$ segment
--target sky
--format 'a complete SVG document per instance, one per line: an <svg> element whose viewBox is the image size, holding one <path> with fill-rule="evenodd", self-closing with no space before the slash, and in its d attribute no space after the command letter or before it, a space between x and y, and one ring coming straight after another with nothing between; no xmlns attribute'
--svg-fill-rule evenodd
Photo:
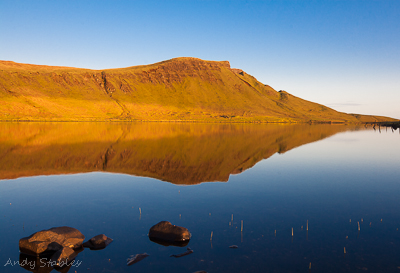
<svg viewBox="0 0 400 273"><path fill-rule="evenodd" d="M194 57L206 60L229 61L232 68L240 68L276 90L284 90L298 97L325 105L341 112L389 116L400 119L400 4L398 0L379 1L361 0L332 1L318 0L265 1L237 0L228 1L216 0L144 1L60 0L56 1L0 0L0 59L24 63L99 69L116 68L155 63L177 57Z"/></svg>

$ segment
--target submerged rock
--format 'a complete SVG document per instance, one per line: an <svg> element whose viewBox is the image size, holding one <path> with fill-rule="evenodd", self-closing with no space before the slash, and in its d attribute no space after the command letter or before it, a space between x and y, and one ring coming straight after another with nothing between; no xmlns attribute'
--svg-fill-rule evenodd
<svg viewBox="0 0 400 273"><path fill-rule="evenodd" d="M173 254L169 256L172 257L179 258L190 254L194 252L190 247L187 247L187 251L183 253L179 254Z"/></svg>
<svg viewBox="0 0 400 273"><path fill-rule="evenodd" d="M74 228L63 226L65 227L54 227L50 229L37 232L27 237L25 237L19 240L19 248L21 252L30 255L39 255L54 252L61 250L65 247L67 247L73 250L82 247L82 244L85 237L80 231Z"/></svg>
<svg viewBox="0 0 400 273"><path fill-rule="evenodd" d="M140 261L145 258L149 256L147 253L145 253L141 254L131 255L131 257L127 259L127 265L129 266Z"/></svg>
<svg viewBox="0 0 400 273"><path fill-rule="evenodd" d="M103 234L102 234L95 236L83 244L83 247L88 248L89 248L92 250L98 250L103 249L111 243L114 240L110 238Z"/></svg>
<svg viewBox="0 0 400 273"><path fill-rule="evenodd" d="M182 227L173 225L170 222L166 221L162 221L157 224L151 227L148 235L150 239L155 241L176 242L187 242L191 239L191 235L187 228Z"/></svg>

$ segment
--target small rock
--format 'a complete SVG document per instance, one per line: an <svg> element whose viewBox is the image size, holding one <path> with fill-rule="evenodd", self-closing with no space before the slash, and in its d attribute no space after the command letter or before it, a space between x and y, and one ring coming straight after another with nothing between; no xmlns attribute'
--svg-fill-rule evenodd
<svg viewBox="0 0 400 273"><path fill-rule="evenodd" d="M169 256L172 257L179 258L190 254L194 252L190 247L187 247L187 251L183 253L179 254L173 254Z"/></svg>
<svg viewBox="0 0 400 273"><path fill-rule="evenodd" d="M149 238L153 240L159 240L169 242L187 242L191 239L191 235L187 228L182 227L173 225L170 222L166 221L162 221L157 224L151 227L149 231Z"/></svg>
<svg viewBox="0 0 400 273"><path fill-rule="evenodd" d="M131 255L131 258L128 258L127 261L127 265L129 266L140 261L145 258L149 256L147 253L145 253L141 254Z"/></svg>
<svg viewBox="0 0 400 273"><path fill-rule="evenodd" d="M89 248L92 250L98 250L103 249L111 243L114 240L110 238L103 234L102 234L95 236L89 240L87 242L83 243L83 247L88 248Z"/></svg>

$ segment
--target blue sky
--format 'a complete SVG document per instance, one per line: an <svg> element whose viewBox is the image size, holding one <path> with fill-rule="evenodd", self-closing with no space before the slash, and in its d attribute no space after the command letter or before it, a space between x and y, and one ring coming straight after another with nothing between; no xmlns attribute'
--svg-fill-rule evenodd
<svg viewBox="0 0 400 273"><path fill-rule="evenodd" d="M36 1L0 0L0 60L37 64L69 66L96 69L115 68L154 63L176 57L195 57L207 60L229 60L233 68L240 68L277 90L284 90L298 97L323 104L343 112L391 116L400 119L400 1L395 0L381 1L358 0L336 1L282 1L192 1L188 0L174 1Z"/></svg>

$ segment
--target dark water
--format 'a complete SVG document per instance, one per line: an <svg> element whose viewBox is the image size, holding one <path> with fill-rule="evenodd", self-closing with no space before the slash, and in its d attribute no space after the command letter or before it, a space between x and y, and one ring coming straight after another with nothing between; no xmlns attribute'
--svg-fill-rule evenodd
<svg viewBox="0 0 400 273"><path fill-rule="evenodd" d="M70 131L68 125L15 125L3 125L1 139L0 193L1 231L0 254L1 272L28 272L17 265L13 266L8 263L19 261L18 240L40 230L58 226L70 226L78 229L88 238L103 233L115 240L106 249L98 251L85 250L79 254L69 272L189 272L204 270L208 272L309 272L310 263L312 272L400 272L400 136L398 132L366 130L362 127L326 126L206 125L160 125L166 133L155 132L157 125L142 125L138 127L125 125L108 125L100 130L99 135L89 139L83 137L93 133L83 125L74 128L83 132L82 137L60 134L59 138L48 132ZM187 247L163 246L150 241L147 235L150 227L163 219L189 229L193 236L188 245L194 253L177 259L169 255L185 252ZM126 266L126 260L130 255L145 252L151 255L133 266ZM219 179L226 182L199 183ZM20 135L20 140L10 136ZM131 154L127 160L123 154ZM237 249L228 248L237 244Z"/></svg>

